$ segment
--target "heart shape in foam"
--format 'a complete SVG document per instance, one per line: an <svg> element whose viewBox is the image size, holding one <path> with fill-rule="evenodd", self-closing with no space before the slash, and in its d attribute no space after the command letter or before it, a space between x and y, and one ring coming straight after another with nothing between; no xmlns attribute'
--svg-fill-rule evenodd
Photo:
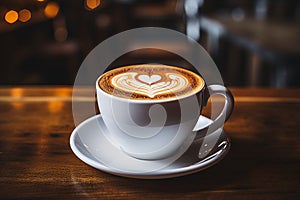
<svg viewBox="0 0 300 200"><path fill-rule="evenodd" d="M150 75L152 76L146 75L140 75L136 78L138 78L138 80L149 85L150 85L162 79L163 78L159 75Z"/></svg>

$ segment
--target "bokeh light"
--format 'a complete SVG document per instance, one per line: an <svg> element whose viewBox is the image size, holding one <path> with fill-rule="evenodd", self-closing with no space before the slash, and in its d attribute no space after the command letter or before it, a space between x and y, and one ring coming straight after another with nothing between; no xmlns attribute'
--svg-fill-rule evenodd
<svg viewBox="0 0 300 200"><path fill-rule="evenodd" d="M87 8L92 10L100 6L100 2L101 4L100 0L86 0L86 6Z"/></svg>
<svg viewBox="0 0 300 200"><path fill-rule="evenodd" d="M31 12L30 11L26 9L21 9L23 10L19 11L19 21L24 22L26 22L30 20L31 18Z"/></svg>
<svg viewBox="0 0 300 200"><path fill-rule="evenodd" d="M59 9L60 9L58 4L54 2L49 2L46 6L44 10L44 12L45 16L49 18L53 18L56 17L59 11Z"/></svg>
<svg viewBox="0 0 300 200"><path fill-rule="evenodd" d="M6 22L11 24L16 22L18 19L18 13L16 11L12 10L8 11L5 15L5 20Z"/></svg>
<svg viewBox="0 0 300 200"><path fill-rule="evenodd" d="M62 42L66 40L68 35L68 32L66 28L64 27L60 27L56 29L54 33L55 39L60 42Z"/></svg>

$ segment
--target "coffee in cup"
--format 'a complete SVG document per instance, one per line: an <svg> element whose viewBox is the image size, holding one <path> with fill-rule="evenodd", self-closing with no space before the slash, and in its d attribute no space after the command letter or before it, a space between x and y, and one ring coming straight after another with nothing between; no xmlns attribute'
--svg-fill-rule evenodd
<svg viewBox="0 0 300 200"><path fill-rule="evenodd" d="M206 96L210 95L219 94L223 95L226 99L223 110L211 126L214 130L222 126L224 121L231 113L233 106L233 99L231 94L226 87L219 85L206 86L205 82L200 75L188 70L178 67L159 64L140 64L120 67L106 72L97 79L96 88L98 105L104 122L108 130L107 137L112 143L119 147L130 156L141 159L161 159L172 155L177 152L185 141L192 141L197 135L197 129L195 126L201 115L202 108L206 103Z"/></svg>

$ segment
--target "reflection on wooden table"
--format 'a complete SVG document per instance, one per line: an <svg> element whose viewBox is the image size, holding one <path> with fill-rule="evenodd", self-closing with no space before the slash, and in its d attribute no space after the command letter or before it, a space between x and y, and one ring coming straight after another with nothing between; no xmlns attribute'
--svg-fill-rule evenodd
<svg viewBox="0 0 300 200"><path fill-rule="evenodd" d="M162 180L138 180L119 177L104 173L85 164L72 153L69 146L69 138L74 126L72 114L72 87L24 87L20 88L8 87L1 87L0 92L0 189L1 199L9 199L18 198L22 199L49 198L59 199L88 198L114 199L121 198L138 199L142 198L147 199L168 198L193 199L207 198L220 199L298 199L300 195L299 169L300 165L299 159L300 155L299 130L300 89L251 89L231 88L236 100L234 112L225 126L225 130L230 136L232 140L232 147L228 155L219 163L201 172L182 177ZM94 96L86 96L92 89L82 89L82 97L73 100L82 103L82 112L84 113L86 105L95 101Z"/></svg>

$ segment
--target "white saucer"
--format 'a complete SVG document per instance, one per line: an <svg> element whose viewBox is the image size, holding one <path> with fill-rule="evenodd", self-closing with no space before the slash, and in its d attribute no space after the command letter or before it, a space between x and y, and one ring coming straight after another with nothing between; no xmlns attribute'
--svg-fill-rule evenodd
<svg viewBox="0 0 300 200"><path fill-rule="evenodd" d="M230 140L226 133L221 128L205 137L197 140L188 148L183 148L184 152L179 151L176 155L166 159L160 160L141 160L129 156L106 138L105 133L107 130L100 114L86 120L76 127L72 133L70 139L70 146L75 155L84 162L89 165L105 172L120 176L143 179L156 179L176 177L198 172L207 168L213 165L222 159L228 151L230 147ZM201 117L205 122L210 120L202 116Z"/></svg>

